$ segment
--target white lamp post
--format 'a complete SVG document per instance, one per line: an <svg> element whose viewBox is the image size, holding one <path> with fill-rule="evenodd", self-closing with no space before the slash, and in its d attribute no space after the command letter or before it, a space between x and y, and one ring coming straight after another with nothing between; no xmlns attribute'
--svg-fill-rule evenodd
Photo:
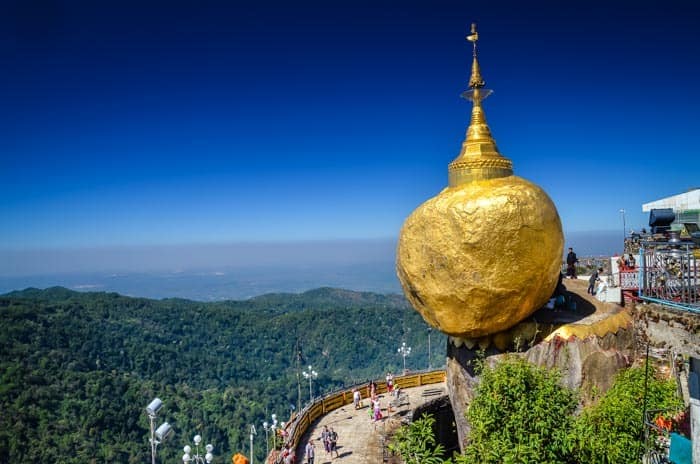
<svg viewBox="0 0 700 464"><path fill-rule="evenodd" d="M271 432L273 440L273 450L277 449L276 448L276 439L277 425L273 423L271 426Z"/></svg>
<svg viewBox="0 0 700 464"><path fill-rule="evenodd" d="M254 448L253 444L254 440L254 435L258 434L257 433L254 425L250 425L250 464L254 464Z"/></svg>
<svg viewBox="0 0 700 464"><path fill-rule="evenodd" d="M276 439L277 427L278 423L276 414L271 414L272 423L271 428L271 430L273 438L273 449L276 449Z"/></svg>
<svg viewBox="0 0 700 464"><path fill-rule="evenodd" d="M199 435L195 435L193 439L195 446L194 454L191 454L193 450L188 444L183 448L184 454L182 458L183 463L187 464L191 462L195 464L210 464L213 460L213 447L210 443L205 446L206 454L200 454L200 444L203 438Z"/></svg>
<svg viewBox="0 0 700 464"><path fill-rule="evenodd" d="M625 211L624 209L620 209L620 213L622 217L623 225L623 242L626 237L626 220Z"/></svg>
<svg viewBox="0 0 700 464"><path fill-rule="evenodd" d="M158 412L163 408L163 402L158 398L154 398L145 409L149 418L150 430L150 437L149 441L151 445L152 464L156 463L157 446L167 439L173 432L172 428L169 423L165 422L156 428L155 427L155 422Z"/></svg>
<svg viewBox="0 0 700 464"><path fill-rule="evenodd" d="M309 380L309 389L310 403L313 402L312 385L312 379L314 379L318 377L318 373L314 370L313 370L311 365L309 365L307 370L303 371L303 376Z"/></svg>
<svg viewBox="0 0 700 464"><path fill-rule="evenodd" d="M269 426L268 422L264 421L266 422L263 422L263 427L265 431L266 439L266 456L270 455L269 454L269 444L268 433L270 429Z"/></svg>
<svg viewBox="0 0 700 464"><path fill-rule="evenodd" d="M283 432L286 424L283 420L280 424L279 428L280 432L280 437L281 435L282 440L280 444L281 448L284 444L284 437Z"/></svg>
<svg viewBox="0 0 700 464"><path fill-rule="evenodd" d="M276 413L271 415L272 422L271 424L267 422L263 422L263 427L265 431L266 435L266 456L270 455L269 454L269 447L268 432L271 432L273 436L273 449L277 448L276 447L276 439L275 435L278 422Z"/></svg>
<svg viewBox="0 0 700 464"><path fill-rule="evenodd" d="M402 355L403 359L403 368L404 374L406 371L406 358L409 354L410 356L411 348L409 345L408 347L404 341L401 346L397 349L398 353Z"/></svg>

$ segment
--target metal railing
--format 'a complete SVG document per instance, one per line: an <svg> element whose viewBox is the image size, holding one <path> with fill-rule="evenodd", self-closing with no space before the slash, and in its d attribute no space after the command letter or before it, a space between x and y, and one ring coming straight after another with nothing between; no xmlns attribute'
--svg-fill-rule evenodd
<svg viewBox="0 0 700 464"><path fill-rule="evenodd" d="M652 242L643 244L640 250L639 297L644 300L661 304L696 313L700 313L700 272L694 244L685 242L671 244L667 242Z"/></svg>

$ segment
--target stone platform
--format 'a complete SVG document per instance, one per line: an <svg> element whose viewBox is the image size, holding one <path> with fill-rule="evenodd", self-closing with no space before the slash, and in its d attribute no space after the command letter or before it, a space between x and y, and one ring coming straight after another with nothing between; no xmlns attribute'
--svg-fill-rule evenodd
<svg viewBox="0 0 700 464"><path fill-rule="evenodd" d="M297 464L305 463L304 448L310 439L314 440L316 451L315 464L328 464L332 463L355 464L382 463L384 458L383 451L383 440L404 423L409 422L415 409L448 393L444 383L439 383L404 389L401 391L407 396L390 412L386 409L393 397L387 393L379 395L381 403L383 419L374 423L369 416L369 399L363 398L362 408L356 410L352 404L346 405L327 414L315 421L300 441L296 452ZM333 457L325 452L321 438L324 425L334 429L338 436L338 457Z"/></svg>

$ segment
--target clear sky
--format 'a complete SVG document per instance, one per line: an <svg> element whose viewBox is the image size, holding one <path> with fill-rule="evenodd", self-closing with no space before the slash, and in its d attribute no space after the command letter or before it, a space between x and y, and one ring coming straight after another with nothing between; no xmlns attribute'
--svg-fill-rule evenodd
<svg viewBox="0 0 700 464"><path fill-rule="evenodd" d="M0 250L233 242L395 238L406 215L446 185L447 165L458 153L470 115L470 103L458 97L467 87L472 50L464 38L472 21L479 23L481 71L493 94L485 103L486 117L502 153L513 161L516 174L542 185L557 205L566 233L622 229L621 208L625 208L628 228L647 224L640 204L700 186L700 3L693 1L422 1L163 1L4 1L0 33Z"/></svg>

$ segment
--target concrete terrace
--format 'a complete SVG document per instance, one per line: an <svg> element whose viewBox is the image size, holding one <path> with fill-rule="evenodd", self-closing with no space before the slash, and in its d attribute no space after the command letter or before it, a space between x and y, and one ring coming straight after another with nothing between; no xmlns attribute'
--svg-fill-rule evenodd
<svg viewBox="0 0 700 464"><path fill-rule="evenodd" d="M390 413L387 409L393 396L388 393L379 394L381 403L383 419L374 423L369 416L370 400L363 395L362 407L356 411L353 404L348 404L326 414L313 422L300 441L296 450L297 464L305 463L304 448L310 439L314 440L316 451L315 464L327 464L332 463L355 464L383 463L383 438L402 425L403 421L410 419L416 408L447 394L444 382L402 389L402 394L406 394L405 400L401 401ZM333 457L325 452L321 438L324 425L334 429L338 436L338 457Z"/></svg>

